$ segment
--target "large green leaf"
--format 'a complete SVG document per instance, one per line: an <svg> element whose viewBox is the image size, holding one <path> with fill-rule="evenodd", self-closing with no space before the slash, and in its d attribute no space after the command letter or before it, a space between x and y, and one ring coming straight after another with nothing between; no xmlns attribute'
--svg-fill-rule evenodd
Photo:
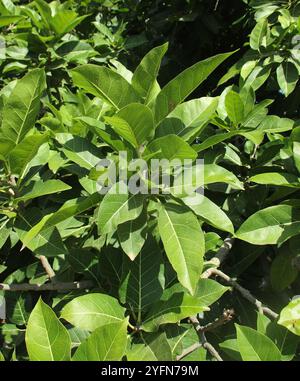
<svg viewBox="0 0 300 381"><path fill-rule="evenodd" d="M149 52L145 56L137 67L133 75L132 80L132 85L139 94L145 99L145 103L148 104L151 100L151 96L155 87L157 86L156 81L162 59L168 48L168 42L162 45L154 48Z"/></svg>
<svg viewBox="0 0 300 381"><path fill-rule="evenodd" d="M186 97L202 83L222 62L232 54L232 52L228 53L220 54L199 62L195 64L181 73L167 84L158 95L155 101L155 120L157 124L174 110L177 105L184 101Z"/></svg>
<svg viewBox="0 0 300 381"><path fill-rule="evenodd" d="M110 124L111 124L115 131L122 137L126 140L134 146L132 147L138 148L150 135L154 130L154 123L152 111L146 106L138 103L132 103L126 106L119 111L114 116L104 118Z"/></svg>
<svg viewBox="0 0 300 381"><path fill-rule="evenodd" d="M236 234L236 238L258 245L275 244L283 242L295 235L299 233L300 223L300 210L290 205L277 205L259 211L250 216L240 227Z"/></svg>
<svg viewBox="0 0 300 381"><path fill-rule="evenodd" d="M185 159L191 159L193 160L197 158L197 154L190 145L181 138L174 134L170 134L156 139L151 142L146 148L144 154L145 157L149 155L156 158L161 159L165 159L169 160L178 159L184 160Z"/></svg>
<svg viewBox="0 0 300 381"><path fill-rule="evenodd" d="M35 361L63 361L70 360L71 352L71 340L67 330L58 319L52 309L40 299L39 299L29 318L25 336L26 345L30 360Z"/></svg>
<svg viewBox="0 0 300 381"><path fill-rule="evenodd" d="M197 288L195 295L198 299L199 304L202 305L209 306L218 300L224 293L230 289L229 287L226 287L217 282L210 279L200 279Z"/></svg>
<svg viewBox="0 0 300 381"><path fill-rule="evenodd" d="M65 305L61 312L61 317L77 327L92 331L102 326L109 324L123 321L124 317L125 309L121 307L117 300L110 296L105 294L95 293L85 295L75 298Z"/></svg>
<svg viewBox="0 0 300 381"><path fill-rule="evenodd" d="M156 136L160 137L171 134L174 134L179 136L185 140L191 139L205 127L209 120L216 110L218 103L218 98L204 97L203 98L195 99L185 102L177 106L159 125L156 130Z"/></svg>
<svg viewBox="0 0 300 381"><path fill-rule="evenodd" d="M198 298L194 296L189 295L185 292L178 292L176 289L173 293L172 287L171 289L166 290L163 300L153 303L151 308L144 320L142 324L141 329L149 332L158 330L160 325L171 323L177 323L181 320L186 318L192 316L209 309L204 305L200 305Z"/></svg>
<svg viewBox="0 0 300 381"><path fill-rule="evenodd" d="M104 197L100 205L98 213L98 226L99 230L102 234L106 234L115 231L118 225L128 221L136 219L140 215L142 211L143 207L144 196L141 194L130 194L127 189L126 193L118 193L118 189L121 183L114 184L112 187Z"/></svg>
<svg viewBox="0 0 300 381"><path fill-rule="evenodd" d="M123 300L127 303L130 308L136 312L138 317L140 318L143 311L153 304L153 303L158 301L163 291L163 280L161 274L161 269L162 257L158 246L153 238L149 237L145 245L140 253L134 261L127 259L123 262L123 272L125 275L122 280L122 283L120 287L120 294Z"/></svg>
<svg viewBox="0 0 300 381"><path fill-rule="evenodd" d="M266 172L268 173L263 173L255 175L249 178L249 181L259 184L272 185L278 186L293 187L300 187L299 177L289 173L271 172Z"/></svg>
<svg viewBox="0 0 300 381"><path fill-rule="evenodd" d="M241 98L239 94L233 91L229 91L226 95L225 100L225 105L228 116L231 122L233 123L234 127L236 127L243 121L244 115L244 105Z"/></svg>
<svg viewBox="0 0 300 381"><path fill-rule="evenodd" d="M44 182L42 181L38 181L31 184L24 188L21 193L20 196L15 199L16 202L25 201L26 201L39 197L68 190L72 188L71 187L60 180L48 180Z"/></svg>
<svg viewBox="0 0 300 381"><path fill-rule="evenodd" d="M72 358L73 361L118 361L122 359L127 345L127 332L128 318L123 321L99 327L79 346Z"/></svg>
<svg viewBox="0 0 300 381"><path fill-rule="evenodd" d="M121 75L106 67L91 64L87 64L76 68L71 71L74 84L88 92L102 99L118 110L131 103L138 102L139 100L139 96L134 89Z"/></svg>
<svg viewBox="0 0 300 381"><path fill-rule="evenodd" d="M182 198L182 201L202 219L209 224L221 230L227 231L233 234L234 229L231 221L222 209L208 198L201 194L195 192L195 194Z"/></svg>
<svg viewBox="0 0 300 381"><path fill-rule="evenodd" d="M49 214L45 216L36 224L30 229L23 239L24 245L29 244L42 230L46 230L53 227L59 223L67 219L83 212L91 208L97 204L103 197L101 194L95 193L90 196L73 199L66 201L56 212Z"/></svg>
<svg viewBox="0 0 300 381"><path fill-rule="evenodd" d="M8 159L10 168L12 173L22 176L25 172L29 162L33 159L41 145L49 139L48 135L44 134L36 134L38 133L25 137L23 141L16 146L14 148L9 154Z"/></svg>
<svg viewBox="0 0 300 381"><path fill-rule="evenodd" d="M129 221L119 225L117 230L120 243L123 250L131 260L134 260L141 250L145 242L148 233L147 228L147 216L146 212L142 212L138 218Z"/></svg>
<svg viewBox="0 0 300 381"><path fill-rule="evenodd" d="M17 83L4 106L3 111L3 116L1 130L1 136L12 141L15 145L22 141L31 128L33 128L40 108L40 98L46 86L45 79L45 73L43 69L34 69L17 82Z"/></svg>
<svg viewBox="0 0 300 381"><path fill-rule="evenodd" d="M179 280L182 285L188 289L191 294L194 294L201 274L203 265L204 245L204 236L197 219L192 212L185 208L177 205L169 204L164 204L159 211L158 226L159 232L168 258L172 266L176 272Z"/></svg>
<svg viewBox="0 0 300 381"><path fill-rule="evenodd" d="M293 63L287 61L279 65L276 71L278 83L282 91L286 97L293 92L295 88L299 78L299 73L296 67Z"/></svg>
<svg viewBox="0 0 300 381"><path fill-rule="evenodd" d="M15 222L14 227L17 234L23 245L29 248L33 252L38 255L53 256L58 256L63 254L67 254L67 250L63 242L59 233L58 229L54 226L44 231L40 231L36 234L35 239L24 240L28 232L34 227L41 216L41 211L37 208L27 208L26 210L18 214L18 218Z"/></svg>
<svg viewBox="0 0 300 381"><path fill-rule="evenodd" d="M236 323L237 337L237 341L239 350L242 357L243 361L281 361L281 354L279 350L272 340L263 334L249 327L241 326Z"/></svg>
<svg viewBox="0 0 300 381"><path fill-rule="evenodd" d="M259 20L254 28L251 33L250 38L250 45L253 50L260 50L260 49L263 45L265 36L267 35L268 22L267 18L262 18L264 19Z"/></svg>
<svg viewBox="0 0 300 381"><path fill-rule="evenodd" d="M142 334L141 332L140 338L137 342L133 343L130 349L127 351L126 356L128 361L172 361L172 353L171 348L168 342L165 331L164 333Z"/></svg>

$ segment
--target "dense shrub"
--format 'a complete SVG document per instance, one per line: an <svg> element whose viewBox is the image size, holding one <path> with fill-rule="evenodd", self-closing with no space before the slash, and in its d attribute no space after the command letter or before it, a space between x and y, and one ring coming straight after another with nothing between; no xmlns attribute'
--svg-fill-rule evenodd
<svg viewBox="0 0 300 381"><path fill-rule="evenodd" d="M298 360L300 327L299 270L300 205L299 201L300 141L299 109L300 37L300 1L255 0L233 1L231 10L224 1L155 1L92 1L21 1L1 0L0 5L0 61L1 79L0 102L0 277L1 359L6 360L223 360ZM171 183L151 194L154 185L143 168L128 167L134 158L149 164L154 159L177 160L177 167L170 171ZM183 160L190 160L188 190L177 191L185 181L178 170ZM136 174L134 185L144 189L144 193L134 193L129 185L120 191L125 170L127 177ZM105 187L114 168L119 170L115 183L105 194L99 187L99 179Z"/></svg>

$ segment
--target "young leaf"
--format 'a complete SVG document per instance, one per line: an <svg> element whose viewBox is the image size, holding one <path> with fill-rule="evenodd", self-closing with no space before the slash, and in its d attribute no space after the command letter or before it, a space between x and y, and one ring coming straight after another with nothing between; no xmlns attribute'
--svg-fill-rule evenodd
<svg viewBox="0 0 300 381"><path fill-rule="evenodd" d="M139 94L145 99L145 103L148 104L151 99L151 95L156 83L156 79L160 68L161 61L168 48L168 43L164 44L154 48L149 52L146 55L142 60L136 69L133 75L132 80L132 85Z"/></svg>
<svg viewBox="0 0 300 381"><path fill-rule="evenodd" d="M40 298L32 312L29 318L25 338L27 350L31 361L63 361L70 360L71 352L71 340L67 330L58 319L55 314L49 306L43 302L41 298Z"/></svg>
<svg viewBox="0 0 300 381"><path fill-rule="evenodd" d="M197 219L192 212L188 211L185 207L171 204L164 204L159 211L158 226L159 233L169 260L176 273L181 284L188 289L191 294L194 294L201 274L203 265L204 245L204 236Z"/></svg>
<svg viewBox="0 0 300 381"><path fill-rule="evenodd" d="M123 321L124 317L125 309L121 307L117 300L110 296L105 294L94 293L85 295L75 298L65 305L61 312L61 317L69 322L73 325L82 329L86 329L90 331L93 331L99 327L112 323L117 323Z"/></svg>

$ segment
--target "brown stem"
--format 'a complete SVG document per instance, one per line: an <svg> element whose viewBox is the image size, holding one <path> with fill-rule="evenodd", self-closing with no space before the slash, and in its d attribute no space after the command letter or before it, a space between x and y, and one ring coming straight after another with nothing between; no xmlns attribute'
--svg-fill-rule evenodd
<svg viewBox="0 0 300 381"><path fill-rule="evenodd" d="M275 312L270 309L271 308L265 307L263 306L262 302L257 299L251 294L249 290L246 289L240 285L233 279L231 278L226 274L219 270L215 268L211 268L213 269L210 269L210 275L215 275L220 277L235 289L241 293L241 295L251 303L257 307L259 311L260 312L269 317L272 319L277 319L279 315Z"/></svg>
<svg viewBox="0 0 300 381"><path fill-rule="evenodd" d="M53 281L55 276L55 273L52 268L48 260L45 256L41 255L40 258L41 263L47 274L50 280Z"/></svg>
<svg viewBox="0 0 300 381"><path fill-rule="evenodd" d="M61 282L41 284L30 284L26 283L22 284L0 284L0 290L7 291L57 291L66 290L87 289L93 287L94 283L88 280L87 281L73 282Z"/></svg>

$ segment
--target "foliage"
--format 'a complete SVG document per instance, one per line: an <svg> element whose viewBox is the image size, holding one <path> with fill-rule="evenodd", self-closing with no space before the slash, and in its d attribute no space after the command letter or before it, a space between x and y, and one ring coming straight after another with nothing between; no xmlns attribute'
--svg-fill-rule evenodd
<svg viewBox="0 0 300 381"><path fill-rule="evenodd" d="M238 20L231 25L223 14L226 5L217 2L215 11L209 8L209 23L221 32L214 50L208 36L201 45L198 63L191 59L193 49L183 60L179 48L177 65L170 71L175 54L174 48L185 28L198 29L207 1L162 2L113 0L109 1L20 1L2 0L0 4L1 49L0 132L0 288L7 305L6 321L0 326L1 360L95 361L110 360L215 360L220 356L227 360L289 361L299 359L298 345L300 332L299 298L300 156L300 126L298 121L300 1L237 0L230 15ZM176 192L182 179L174 172L167 192L146 193L116 192L122 185L121 177L106 194L99 193L99 177L106 179L112 168L123 169L120 152L126 152L128 164L132 159L192 160L190 194ZM152 185L141 169L138 185L145 190ZM197 158L204 159L202 179L195 175ZM240 30L239 40L228 45L228 33L236 34ZM110 159L109 167L99 167L99 159ZM217 355L204 345L207 339L217 351ZM209 58L201 51L208 45ZM195 191L202 187L205 195ZM135 171L129 167L128 176ZM197 350L185 352L192 346Z"/></svg>

